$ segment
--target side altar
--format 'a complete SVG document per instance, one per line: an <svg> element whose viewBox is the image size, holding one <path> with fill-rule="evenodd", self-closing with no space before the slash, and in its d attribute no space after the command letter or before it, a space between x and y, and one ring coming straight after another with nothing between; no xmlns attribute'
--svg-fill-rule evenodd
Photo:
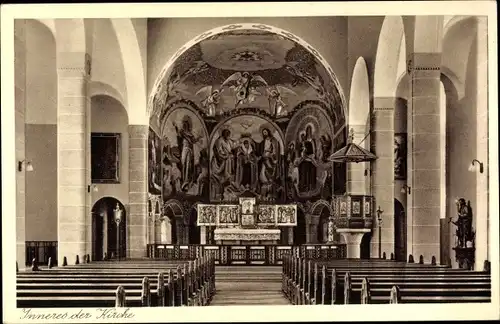
<svg viewBox="0 0 500 324"><path fill-rule="evenodd" d="M229 245L248 244L278 244L281 234L281 227L297 226L297 206L293 204L267 205L258 205L255 198L246 198L239 198L239 204L197 204L198 220L196 225L200 226L215 227L214 234L214 239L217 244Z"/></svg>

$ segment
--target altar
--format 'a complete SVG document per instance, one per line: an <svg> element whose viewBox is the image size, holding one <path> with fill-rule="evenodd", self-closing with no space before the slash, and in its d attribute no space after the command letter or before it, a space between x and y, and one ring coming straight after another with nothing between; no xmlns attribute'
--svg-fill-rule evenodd
<svg viewBox="0 0 500 324"><path fill-rule="evenodd" d="M257 205L255 198L244 197L239 199L239 205L234 204L197 204L197 210L198 214L197 225L201 227L203 233L203 227L215 228L213 238L216 244L225 245L271 245L278 244L280 240L282 231L291 227L297 225L297 206L292 204L273 205L267 204Z"/></svg>
<svg viewBox="0 0 500 324"><path fill-rule="evenodd" d="M214 237L216 244L227 245L244 245L263 244L261 245L277 244L280 239L280 235L281 233L280 229L264 229L266 228L259 229L231 228L217 228L214 232Z"/></svg>

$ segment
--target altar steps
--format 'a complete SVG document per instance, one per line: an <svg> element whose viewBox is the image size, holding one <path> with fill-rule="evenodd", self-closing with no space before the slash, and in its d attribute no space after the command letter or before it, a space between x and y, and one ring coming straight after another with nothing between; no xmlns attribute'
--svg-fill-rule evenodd
<svg viewBox="0 0 500 324"><path fill-rule="evenodd" d="M237 306L246 305L289 305L288 301L283 295L281 291L281 282L282 268L270 266L249 266L227 267L217 266L215 271L216 289L216 293L210 305L213 306L226 306L233 305Z"/></svg>

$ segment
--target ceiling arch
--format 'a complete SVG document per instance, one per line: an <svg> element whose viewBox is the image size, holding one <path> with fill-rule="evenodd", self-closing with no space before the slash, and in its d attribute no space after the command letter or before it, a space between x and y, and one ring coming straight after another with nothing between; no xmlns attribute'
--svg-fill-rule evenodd
<svg viewBox="0 0 500 324"><path fill-rule="evenodd" d="M377 48L374 73L374 97L394 97L396 92L398 75L398 65L401 47L401 43L405 37L403 21L401 16L386 16L381 29Z"/></svg>
<svg viewBox="0 0 500 324"><path fill-rule="evenodd" d="M341 107L343 115L346 116L346 104L344 95L339 82L333 70L321 54L305 41L295 35L276 27L262 24L250 23L243 23L223 26L202 33L183 46L167 61L153 86L148 102L148 116L158 114L167 98L161 95L166 87L169 92L173 92L172 85L166 82L173 77L179 79L179 76L172 72L177 64L181 64L194 56L200 58L200 65L192 67L197 70L206 68L203 63L222 69L234 72L244 68L246 72L252 73L256 71L270 70L281 68L289 72L298 74L304 80L326 100L332 102L332 107L336 105ZM320 67L323 71L314 77L300 70L298 64L285 64L295 58L286 58L287 51L297 43L312 59L314 68ZM322 79L326 82L331 83L331 86L319 85L320 89L314 89L318 79ZM246 44L242 44L236 35L240 35L246 33ZM194 83L203 81L195 79ZM177 92L183 89L176 89ZM196 49L199 53L195 54Z"/></svg>

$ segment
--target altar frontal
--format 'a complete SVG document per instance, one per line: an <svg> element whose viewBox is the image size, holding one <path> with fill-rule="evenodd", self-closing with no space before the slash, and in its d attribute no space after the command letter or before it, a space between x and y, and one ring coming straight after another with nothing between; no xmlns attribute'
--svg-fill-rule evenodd
<svg viewBox="0 0 500 324"><path fill-rule="evenodd" d="M214 238L217 244L225 244L229 245L242 244L277 244L280 239L281 231L284 227L297 226L297 207L295 204L263 205L256 204L256 198L239 198L239 204L198 204L197 207L198 216L197 225L204 227L215 227L214 234Z"/></svg>

